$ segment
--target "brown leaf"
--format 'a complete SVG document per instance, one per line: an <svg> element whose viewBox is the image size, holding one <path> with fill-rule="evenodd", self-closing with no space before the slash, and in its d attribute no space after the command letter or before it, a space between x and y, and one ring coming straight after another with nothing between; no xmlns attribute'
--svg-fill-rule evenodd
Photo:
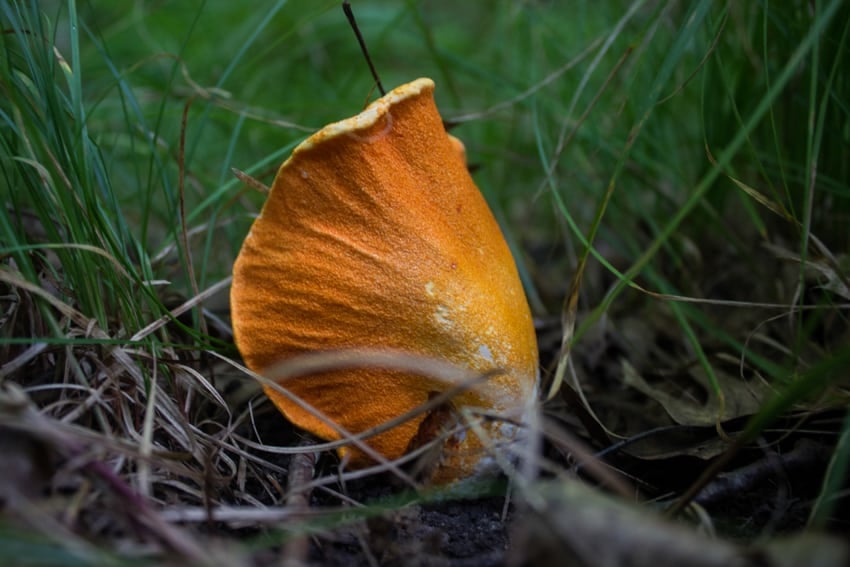
<svg viewBox="0 0 850 567"><path fill-rule="evenodd" d="M724 405L715 394L707 376L702 368L696 367L681 376L683 386L696 387L703 392L705 396L680 396L658 386L649 383L627 360L623 359L621 365L625 383L660 403L673 420L681 425L708 426L734 418L750 415L757 411L770 391L766 385L755 381L746 381L716 369L715 373L725 401Z"/></svg>

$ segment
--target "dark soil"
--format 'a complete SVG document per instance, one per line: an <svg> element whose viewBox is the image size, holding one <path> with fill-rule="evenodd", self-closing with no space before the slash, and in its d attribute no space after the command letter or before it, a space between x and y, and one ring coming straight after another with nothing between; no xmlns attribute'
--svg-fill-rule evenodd
<svg viewBox="0 0 850 567"><path fill-rule="evenodd" d="M315 540L311 548L310 561L320 565L343 566L378 564L392 566L496 566L502 564L508 547L509 521L502 520L503 498L492 497L483 499L451 502L410 507L368 520L357 535L353 534L335 540L331 537L321 537Z"/></svg>

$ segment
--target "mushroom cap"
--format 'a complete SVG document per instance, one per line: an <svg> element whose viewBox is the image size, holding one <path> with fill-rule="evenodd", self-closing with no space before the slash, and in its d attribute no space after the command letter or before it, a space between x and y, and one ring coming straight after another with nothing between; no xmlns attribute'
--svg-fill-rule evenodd
<svg viewBox="0 0 850 567"><path fill-rule="evenodd" d="M537 394L537 345L530 312L511 253L486 202L467 171L462 142L447 134L433 99L434 82L422 78L392 90L356 116L326 126L299 145L280 168L261 212L252 226L235 263L231 296L232 320L236 343L247 366L260 374L279 361L303 352L352 348L391 349L445 360L476 372L503 371L453 399L454 408L475 408L519 422ZM358 433L380 425L426 403L432 393L445 391L451 385L431 377L377 368L354 368L288 379L282 385L349 432ZM518 428L507 421L485 420L480 424L489 440L484 442L471 430L459 434L445 444L431 481L443 484L495 468L486 448L494 442L518 442ZM341 439L338 430L270 387L265 392L292 423L328 441ZM365 441L389 460L402 456L407 450L425 416L417 417ZM354 468L373 462L358 448L347 446L340 450Z"/></svg>

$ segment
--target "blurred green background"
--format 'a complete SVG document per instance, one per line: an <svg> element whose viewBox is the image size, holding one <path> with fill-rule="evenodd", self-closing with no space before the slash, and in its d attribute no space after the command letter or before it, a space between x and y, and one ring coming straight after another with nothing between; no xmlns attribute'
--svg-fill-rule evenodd
<svg viewBox="0 0 850 567"><path fill-rule="evenodd" d="M816 300L830 305L846 298L847 213L850 200L847 41L850 8L846 2L451 2L354 2L354 11L387 88L427 75L437 82L437 101L453 132L465 141L478 184L493 207L517 259L534 313L556 316L581 258L588 257L579 306L598 321L633 280L657 292L703 298L791 305L804 300L807 278L836 295ZM268 184L292 147L321 125L356 114L374 95L372 79L338 1L294 0L251 5L213 1L3 3L4 36L2 196L18 214L3 221L6 250L26 266L32 238L20 221L22 210L35 210L48 241L58 245L65 284L82 311L108 326L139 327L170 293L188 297L225 277L263 196L234 177L235 167ZM699 351L689 320L736 346L764 314L743 321L704 317L695 307L674 307L683 332ZM814 342L823 356L821 319L797 322L783 337L794 366L804 345ZM91 273L109 273L112 260L132 274L129 281L91 280ZM226 315L226 293L206 303ZM105 258L66 245L95 245ZM147 305L133 313L140 289ZM115 317L111 303L121 305L126 315ZM828 267L808 264L810 254Z"/></svg>

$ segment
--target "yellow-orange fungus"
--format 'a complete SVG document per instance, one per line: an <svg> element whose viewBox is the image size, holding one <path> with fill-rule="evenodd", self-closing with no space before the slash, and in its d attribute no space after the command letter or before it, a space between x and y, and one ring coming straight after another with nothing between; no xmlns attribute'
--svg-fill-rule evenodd
<svg viewBox="0 0 850 567"><path fill-rule="evenodd" d="M441 359L476 372L504 370L451 401L454 408L474 408L519 421L537 391L537 347L529 309L511 253L487 204L467 171L462 143L447 134L433 99L433 81L422 78L391 91L357 116L327 126L303 142L279 169L266 203L247 236L234 267L232 294L232 319L237 344L248 368L262 373L278 361L303 352L351 348L390 349ZM395 371L361 368L321 373L287 380L283 386L352 434L368 430L426 403L430 395L452 386L432 378ZM493 468L487 442L511 443L518 428L496 419L480 422L488 441L484 443L471 428L446 443L431 480L448 483ZM323 439L340 439L336 429L270 388L265 392L291 422ZM402 456L417 433L424 415L365 441L390 460ZM348 445L342 452L354 467L372 462L362 451Z"/></svg>

